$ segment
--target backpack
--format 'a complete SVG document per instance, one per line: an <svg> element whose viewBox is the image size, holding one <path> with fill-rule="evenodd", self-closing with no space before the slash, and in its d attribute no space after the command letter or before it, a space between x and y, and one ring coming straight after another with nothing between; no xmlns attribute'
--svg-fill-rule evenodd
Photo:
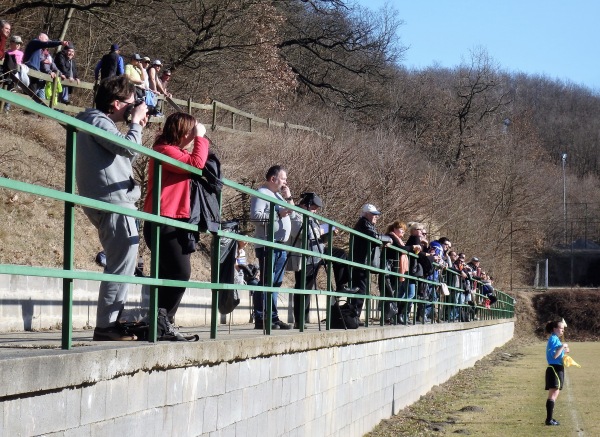
<svg viewBox="0 0 600 437"><path fill-rule="evenodd" d="M118 61L119 55L115 52L111 52L106 54L101 58L101 62L100 77L102 79L115 76L117 75Z"/></svg>
<svg viewBox="0 0 600 437"><path fill-rule="evenodd" d="M331 308L331 322L330 327L333 329L357 329L359 326L359 315L356 306L347 302L340 306L340 301L336 301Z"/></svg>
<svg viewBox="0 0 600 437"><path fill-rule="evenodd" d="M235 269L237 250L238 245L236 240L231 238L222 237L220 240L220 258L219 283L235 284L236 282L237 273ZM237 290L222 289L218 290L218 311L222 314L229 314L239 305L240 301L239 294ZM237 233L239 229L239 224L237 221L223 222L223 230Z"/></svg>

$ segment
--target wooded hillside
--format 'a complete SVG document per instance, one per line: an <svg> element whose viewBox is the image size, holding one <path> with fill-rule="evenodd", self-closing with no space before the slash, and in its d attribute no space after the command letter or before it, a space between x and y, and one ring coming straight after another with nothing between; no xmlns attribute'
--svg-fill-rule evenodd
<svg viewBox="0 0 600 437"><path fill-rule="evenodd" d="M134 53L160 60L174 72L171 90L175 96L208 103L213 98L259 115L314 127L334 139L275 130L250 136L217 136L216 140L227 178L257 187L270 164L287 165L293 194L314 190L325 200L324 214L352 227L363 202L375 203L384 213L379 230L395 219L423 221L434 236L448 235L456 249L479 257L501 286L506 287L512 274L515 283L531 283L536 257L547 247L566 242L580 237L600 241L600 94L576 84L505 71L482 49L469 54L469 61L454 69L431 68L414 72L403 67L402 14L390 8L374 14L343 0L63 0L31 1L0 0L0 17L12 23L12 35L21 35L26 42L42 31L57 40L64 28L65 38L75 44L81 79L93 81L93 67L113 42L120 44L125 60ZM243 202L232 197L224 209L227 216L243 216ZM563 215L563 180L561 153L568 153L566 167L567 223ZM0 163L5 151L0 144Z"/></svg>

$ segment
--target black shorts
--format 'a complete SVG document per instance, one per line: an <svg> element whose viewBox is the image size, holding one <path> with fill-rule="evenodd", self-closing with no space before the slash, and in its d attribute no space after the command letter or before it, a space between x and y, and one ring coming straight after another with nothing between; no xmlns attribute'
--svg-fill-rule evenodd
<svg viewBox="0 0 600 437"><path fill-rule="evenodd" d="M553 389L557 389L562 390L564 386L564 366L562 365L553 364L548 366L546 370L545 383L545 390Z"/></svg>

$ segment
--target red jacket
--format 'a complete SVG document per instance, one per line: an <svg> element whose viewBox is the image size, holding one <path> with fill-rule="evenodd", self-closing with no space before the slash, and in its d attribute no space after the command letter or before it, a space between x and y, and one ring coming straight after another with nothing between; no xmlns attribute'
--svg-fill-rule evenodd
<svg viewBox="0 0 600 437"><path fill-rule="evenodd" d="M164 164L162 174L162 183L160 213L161 216L173 218L190 218L190 173L186 171L168 164ZM153 149L170 157L186 164L202 169L206 162L208 154L209 144L208 140L203 137L195 137L193 149L191 153L175 145L169 144L158 144L154 145ZM149 166L147 192L144 204L144 212L152 212L152 199L154 164L154 159L150 159Z"/></svg>

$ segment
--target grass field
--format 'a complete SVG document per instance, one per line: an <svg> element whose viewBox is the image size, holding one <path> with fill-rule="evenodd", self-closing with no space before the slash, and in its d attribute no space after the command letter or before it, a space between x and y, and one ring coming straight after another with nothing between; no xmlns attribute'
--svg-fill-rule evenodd
<svg viewBox="0 0 600 437"><path fill-rule="evenodd" d="M511 343L484 359L473 368L464 370L441 387L436 388L421 400L394 417L383 422L368 436L417 436L472 435L492 437L521 436L600 436L600 421L597 417L600 405L595 378L597 358L600 354L600 343L587 342L583 343L569 342L572 356L583 368L569 367L566 371L565 387L557 400L554 417L562 425L555 427L544 426L546 393L544 389L545 355L545 343L537 342L532 345L519 347L516 351L511 351Z"/></svg>

